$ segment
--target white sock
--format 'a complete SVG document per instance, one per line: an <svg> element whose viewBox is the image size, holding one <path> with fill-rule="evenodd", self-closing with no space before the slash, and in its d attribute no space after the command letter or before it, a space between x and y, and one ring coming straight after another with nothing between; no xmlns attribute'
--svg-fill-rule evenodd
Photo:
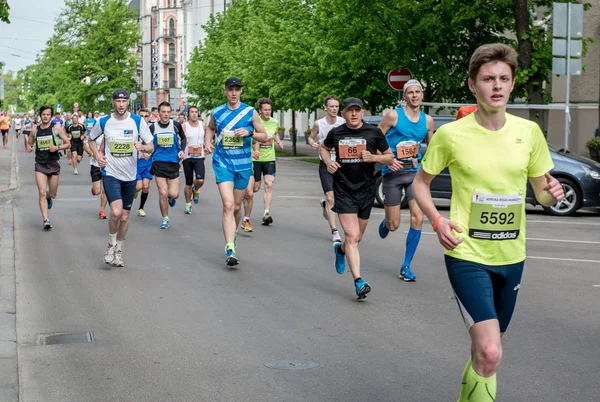
<svg viewBox="0 0 600 402"><path fill-rule="evenodd" d="M248 216L244 216L243 220L249 220L250 218Z"/></svg>
<svg viewBox="0 0 600 402"><path fill-rule="evenodd" d="M163 221L168 221L169 219L169 217L167 216L165 217L163 217Z"/></svg>
<svg viewBox="0 0 600 402"><path fill-rule="evenodd" d="M119 241L117 239L116 244L118 253L119 252L122 250L123 240Z"/></svg>
<svg viewBox="0 0 600 402"><path fill-rule="evenodd" d="M111 245L115 245L117 240L117 234L110 234L109 232L109 244Z"/></svg>
<svg viewBox="0 0 600 402"><path fill-rule="evenodd" d="M264 215L268 213L269 213L269 209L265 209L264 214Z"/></svg>

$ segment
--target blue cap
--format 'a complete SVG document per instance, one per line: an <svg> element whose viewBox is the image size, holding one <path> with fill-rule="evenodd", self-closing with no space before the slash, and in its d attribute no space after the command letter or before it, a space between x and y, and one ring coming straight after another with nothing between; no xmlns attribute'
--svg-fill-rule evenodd
<svg viewBox="0 0 600 402"><path fill-rule="evenodd" d="M112 99L114 100L117 99L129 99L129 94L126 89L120 88L116 90L113 93Z"/></svg>

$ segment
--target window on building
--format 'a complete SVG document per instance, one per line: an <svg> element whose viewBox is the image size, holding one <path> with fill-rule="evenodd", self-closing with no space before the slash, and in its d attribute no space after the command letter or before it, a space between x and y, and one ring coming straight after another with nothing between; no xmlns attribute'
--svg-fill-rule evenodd
<svg viewBox="0 0 600 402"><path fill-rule="evenodd" d="M170 18L168 26L169 24L168 30L169 36L174 36L175 34L175 24L174 19L171 19Z"/></svg>
<svg viewBox="0 0 600 402"><path fill-rule="evenodd" d="M168 55L169 61L170 61L174 62L176 57L175 52L175 44L173 43L169 43L168 48Z"/></svg>
<svg viewBox="0 0 600 402"><path fill-rule="evenodd" d="M169 68L168 73L169 80L168 85L169 83L169 88L175 88L176 86L176 69L174 68Z"/></svg>

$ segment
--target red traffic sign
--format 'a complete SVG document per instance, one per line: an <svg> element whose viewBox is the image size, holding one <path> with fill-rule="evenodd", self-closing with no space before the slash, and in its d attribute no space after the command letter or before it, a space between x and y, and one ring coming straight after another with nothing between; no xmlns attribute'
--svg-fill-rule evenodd
<svg viewBox="0 0 600 402"><path fill-rule="evenodd" d="M402 68L395 70L391 70L388 74L388 84L394 89L398 91L402 90L405 83L409 81L412 77L410 70L406 68Z"/></svg>

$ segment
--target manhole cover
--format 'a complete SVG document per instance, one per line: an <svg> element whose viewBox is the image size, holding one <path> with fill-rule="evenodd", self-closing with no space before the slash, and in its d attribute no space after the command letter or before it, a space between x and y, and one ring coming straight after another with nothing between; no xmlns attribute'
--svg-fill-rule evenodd
<svg viewBox="0 0 600 402"><path fill-rule="evenodd" d="M310 369L318 367L319 363L313 361L305 360L277 360L279 361L274 361L266 363L265 366L272 369L287 370L293 370Z"/></svg>
<svg viewBox="0 0 600 402"><path fill-rule="evenodd" d="M42 345L70 344L77 343L90 343L94 341L94 337L92 332L84 332L80 333L69 333L65 334L45 335L41 335L39 338L39 344Z"/></svg>

